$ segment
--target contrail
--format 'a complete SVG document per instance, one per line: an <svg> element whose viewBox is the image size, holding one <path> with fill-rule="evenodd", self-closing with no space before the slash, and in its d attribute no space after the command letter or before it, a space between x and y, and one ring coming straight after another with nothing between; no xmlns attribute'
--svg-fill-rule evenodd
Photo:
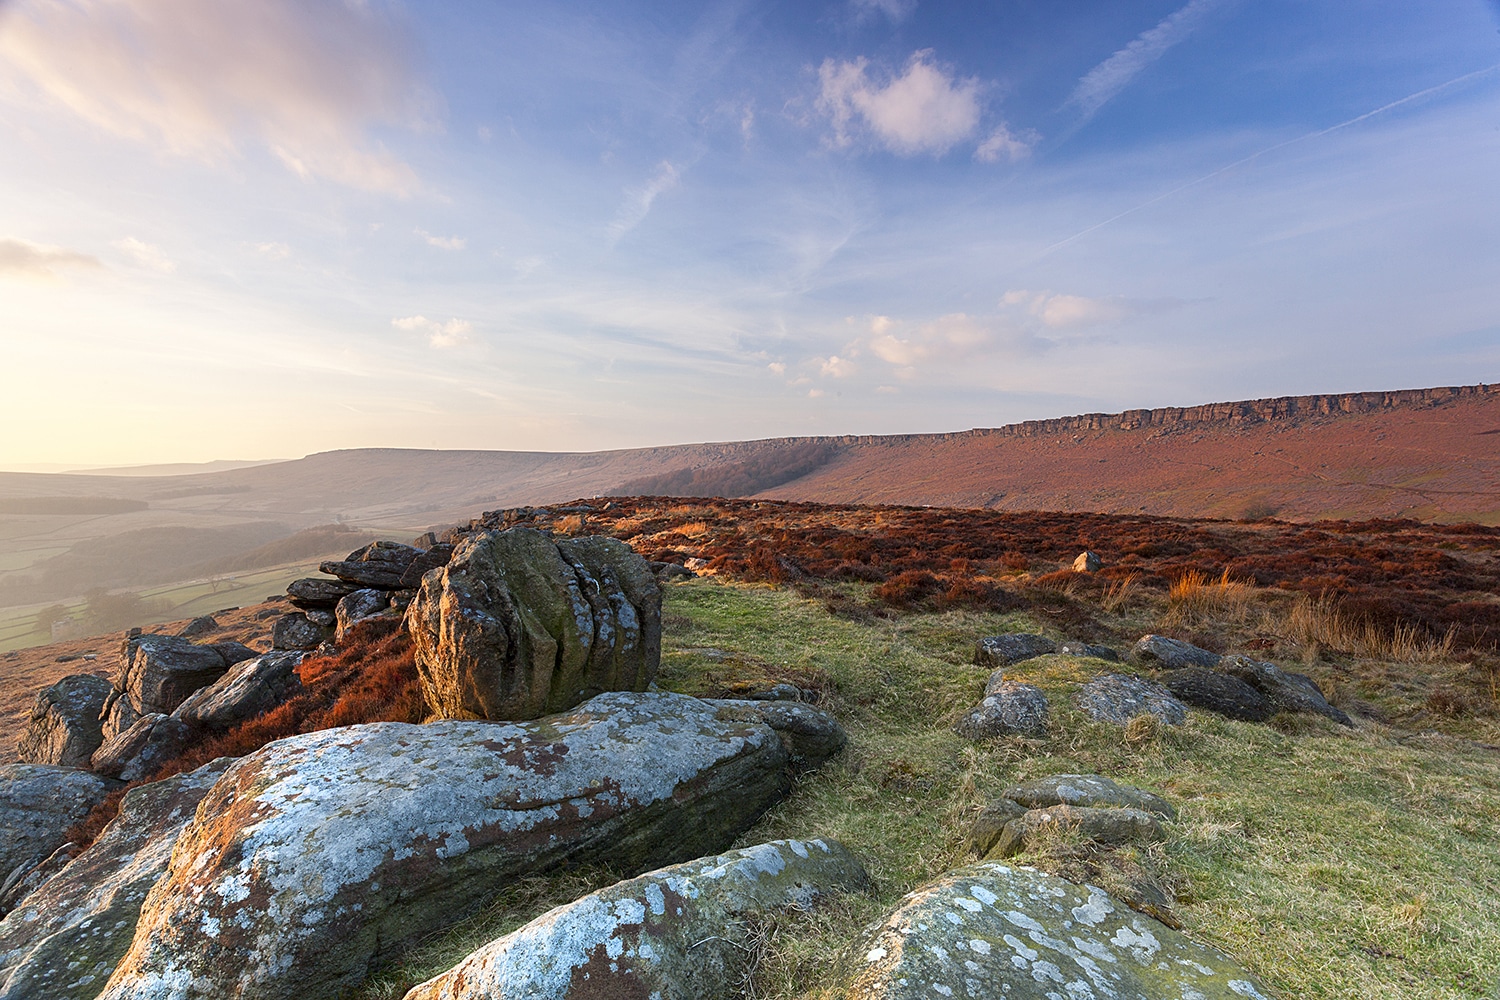
<svg viewBox="0 0 1500 1000"><path fill-rule="evenodd" d="M1491 73L1500 68L1500 62L1412 94L1340 123L1275 144L1163 193L1064 239L1045 248L1038 256L1044 256L1091 233L1186 190L1275 151L1297 143L1317 138L1354 125L1406 104L1416 101L1462 83Z"/></svg>

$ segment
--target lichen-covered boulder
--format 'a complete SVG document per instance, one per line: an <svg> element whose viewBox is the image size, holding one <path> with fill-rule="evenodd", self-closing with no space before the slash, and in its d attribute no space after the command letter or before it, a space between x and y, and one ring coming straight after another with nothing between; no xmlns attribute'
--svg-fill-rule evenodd
<svg viewBox="0 0 1500 1000"><path fill-rule="evenodd" d="M1093 719L1122 725L1141 715L1152 715L1165 724L1179 725L1186 721L1186 706L1160 684L1131 675L1109 674L1092 679L1076 693L1074 699L1076 705Z"/></svg>
<svg viewBox="0 0 1500 1000"><path fill-rule="evenodd" d="M155 634L140 634L126 638L120 647L121 675L117 686L127 694L135 710L141 715L155 713L169 714L194 691L215 681L225 673L232 662L255 655L254 651L235 643L230 651L232 659L226 659L226 651L214 645L198 645L180 637Z"/></svg>
<svg viewBox="0 0 1500 1000"><path fill-rule="evenodd" d="M621 541L603 536L557 539L529 527L476 533L460 543L446 567L428 573L405 615L428 704L436 714L453 718L527 719L569 708L600 692L616 690L644 691L659 666L661 635L661 590L646 561Z"/></svg>
<svg viewBox="0 0 1500 1000"><path fill-rule="evenodd" d="M301 689L297 668L307 654L303 651L286 650L272 652L236 664L214 684L198 690L180 705L173 714L191 727L219 730L226 730L281 703Z"/></svg>
<svg viewBox="0 0 1500 1000"><path fill-rule="evenodd" d="M777 732L789 754L791 764L797 771L814 770L840 751L847 743L847 734L834 717L809 705L785 700L731 699L708 699L707 703L716 707L716 718L722 721L735 719L763 722Z"/></svg>
<svg viewBox="0 0 1500 1000"><path fill-rule="evenodd" d="M1240 680L1260 691L1276 710L1320 714L1344 726L1352 727L1354 723L1346 713L1328 703L1316 683L1304 675L1284 672L1274 663L1256 660L1240 655L1231 655L1221 659L1216 669Z"/></svg>
<svg viewBox="0 0 1500 1000"><path fill-rule="evenodd" d="M1000 667L1057 651L1057 644L1052 640L1037 634L1014 633L983 638L977 643L975 659L976 665Z"/></svg>
<svg viewBox="0 0 1500 1000"><path fill-rule="evenodd" d="M1239 721L1263 722L1275 712L1271 702L1253 686L1231 674L1200 667L1186 667L1164 672L1159 679L1175 696L1187 704Z"/></svg>
<svg viewBox="0 0 1500 1000"><path fill-rule="evenodd" d="M1164 669L1178 669L1189 667L1215 668L1221 659L1220 655L1183 641L1153 634L1149 634L1142 637L1132 650L1133 657L1140 662L1157 666Z"/></svg>
<svg viewBox="0 0 1500 1000"><path fill-rule="evenodd" d="M130 698L120 688L115 687L109 695L100 713L101 731L102 741L101 746L127 730L140 718L140 714L131 703Z"/></svg>
<svg viewBox="0 0 1500 1000"><path fill-rule="evenodd" d="M359 588L359 585L338 579L304 578L293 581L287 588L287 594L292 604L303 609L333 609L341 598Z"/></svg>
<svg viewBox="0 0 1500 1000"><path fill-rule="evenodd" d="M968 711L955 726L955 731L967 738L975 740L992 739L1011 735L1042 736L1048 731L1050 708L1046 695L1037 687L1005 678L997 671L987 687L985 696L979 705Z"/></svg>
<svg viewBox="0 0 1500 1000"><path fill-rule="evenodd" d="M823 896L865 888L869 881L860 863L837 841L775 841L669 867L606 888L544 914L514 932L478 949L453 969L412 989L404 1000L485 1000L499 996L543 1000L654 997L664 1000L718 1000L741 996L738 985L751 959L750 922L761 913L782 909L804 910Z"/></svg>
<svg viewBox="0 0 1500 1000"><path fill-rule="evenodd" d="M314 622L306 612L291 612L278 617L272 624L272 651L312 651L333 635L333 630Z"/></svg>
<svg viewBox="0 0 1500 1000"><path fill-rule="evenodd" d="M602 863L633 873L721 851L791 787L787 751L773 729L761 722L722 720L714 705L681 695L609 693L565 714L527 722L444 721L420 725L376 723L289 737L243 758L223 776L179 838L170 865L146 900L133 942L101 1000L200 1000L231 996L246 1000L335 997L419 939L468 917L517 876L570 863Z"/></svg>
<svg viewBox="0 0 1500 1000"><path fill-rule="evenodd" d="M5 881L19 866L29 868L45 859L64 843L66 831L85 817L118 783L79 769L36 764L0 764L0 882Z"/></svg>
<svg viewBox="0 0 1500 1000"><path fill-rule="evenodd" d="M1129 843L1150 843L1165 839L1165 833L1156 815L1140 809L1131 808L1056 805L1048 807L1029 810L1008 822L987 854L993 858L1007 858L1033 847L1040 839L1068 837L1108 846L1117 846Z"/></svg>
<svg viewBox="0 0 1500 1000"><path fill-rule="evenodd" d="M113 689L110 681L94 675L83 674L66 677L37 694L28 725L18 744L18 757L22 762L70 767L87 767L91 756L103 740L100 714Z"/></svg>
<svg viewBox="0 0 1500 1000"><path fill-rule="evenodd" d="M1029 809L1037 809L1060 805L1088 807L1117 807L1139 809L1167 819L1176 819L1176 809L1160 795L1132 786L1120 785L1111 779L1095 774L1056 774L1010 787L1002 793L1003 797Z"/></svg>
<svg viewBox="0 0 1500 1000"><path fill-rule="evenodd" d="M152 777L167 763L179 757L187 747L192 737L192 729L178 717L153 713L141 717L130 729L101 746L93 757L92 767L97 774L132 782Z"/></svg>
<svg viewBox="0 0 1500 1000"><path fill-rule="evenodd" d="M345 560L324 562L319 567L320 571L360 587L392 590L401 588L403 576L413 563L424 555L423 550L404 544L384 540L374 542L351 553Z"/></svg>
<svg viewBox="0 0 1500 1000"><path fill-rule="evenodd" d="M866 933L851 956L854 972L850 1000L931 1000L935 997L1019 1000L1185 1000L1270 1000L1251 976L1232 959L1122 905L1098 889L1074 884L1035 870L984 861L950 873L905 898L900 908Z"/></svg>
<svg viewBox="0 0 1500 1000"><path fill-rule="evenodd" d="M0 1000L94 1000L132 940L142 901L166 867L179 832L193 816L196 805L233 761L221 758L194 771L131 789L123 798L119 812L91 846L29 896L0 923Z"/></svg>
<svg viewBox="0 0 1500 1000"><path fill-rule="evenodd" d="M336 628L335 641L341 644L352 627L361 622L378 615L391 605L389 592L370 588L355 591L340 599L336 607Z"/></svg>

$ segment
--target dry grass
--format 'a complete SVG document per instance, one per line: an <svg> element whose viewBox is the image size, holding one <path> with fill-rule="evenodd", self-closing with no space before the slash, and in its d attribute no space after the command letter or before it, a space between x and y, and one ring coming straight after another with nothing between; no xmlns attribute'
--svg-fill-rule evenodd
<svg viewBox="0 0 1500 1000"><path fill-rule="evenodd" d="M1100 604L1104 611L1111 614L1116 614L1126 607L1136 595L1139 573L1131 572L1123 577L1111 581L1101 599Z"/></svg>
<svg viewBox="0 0 1500 1000"><path fill-rule="evenodd" d="M1450 627L1442 637L1435 639L1424 629L1412 623L1399 623L1384 629L1377 623L1350 615L1337 599L1326 596L1314 599L1303 596L1293 603L1282 625L1288 635L1304 645L1338 650L1358 657L1406 663L1433 663L1452 658L1457 627Z"/></svg>
<svg viewBox="0 0 1500 1000"><path fill-rule="evenodd" d="M1226 568L1217 580L1197 570L1189 570L1172 582L1168 592L1168 613L1165 623L1193 624L1212 619L1240 622L1244 621L1257 598L1257 588L1249 583L1233 579Z"/></svg>

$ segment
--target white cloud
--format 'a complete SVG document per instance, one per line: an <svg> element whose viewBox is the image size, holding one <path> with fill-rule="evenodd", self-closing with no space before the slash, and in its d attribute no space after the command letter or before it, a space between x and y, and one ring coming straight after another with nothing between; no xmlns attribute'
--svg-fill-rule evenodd
<svg viewBox="0 0 1500 1000"><path fill-rule="evenodd" d="M768 369L774 374L779 375L783 375L786 370L786 364L779 362L773 362L767 365Z"/></svg>
<svg viewBox="0 0 1500 1000"><path fill-rule="evenodd" d="M1144 32L1096 66L1081 78L1065 104L1080 108L1085 120L1092 117L1103 105L1113 98L1143 70L1184 39L1215 10L1224 5L1224 0L1191 0L1187 4L1165 18L1154 27Z"/></svg>
<svg viewBox="0 0 1500 1000"><path fill-rule="evenodd" d="M291 253L291 249L286 243L270 241L257 243L252 245L257 252L266 257L273 260L279 260L287 258Z"/></svg>
<svg viewBox="0 0 1500 1000"><path fill-rule="evenodd" d="M611 243L615 243L644 220L649 213L654 202L660 194L674 187L680 178L677 168L668 161L663 161L651 179L642 187L627 193L627 198L609 228Z"/></svg>
<svg viewBox="0 0 1500 1000"><path fill-rule="evenodd" d="M443 324L417 314L417 316L392 319L392 325L405 331L421 333L427 336L430 346L441 349L457 346L467 341L472 331L472 323L454 317Z"/></svg>
<svg viewBox="0 0 1500 1000"><path fill-rule="evenodd" d="M1003 122L976 148L974 158L984 163L1015 162L1028 156L1039 139L1038 133L1030 130L1020 133L1013 133Z"/></svg>
<svg viewBox="0 0 1500 1000"><path fill-rule="evenodd" d="M113 245L128 256L137 265L163 273L173 273L177 266L160 248L131 237L116 241Z"/></svg>
<svg viewBox="0 0 1500 1000"><path fill-rule="evenodd" d="M433 235L417 227L415 234L419 236L429 245L437 248L449 250L462 250L466 248L467 242L465 238L457 237L445 237Z"/></svg>
<svg viewBox="0 0 1500 1000"><path fill-rule="evenodd" d="M893 365L908 368L927 361L955 361L1001 343L1003 339L994 327L962 313L947 315L918 327L902 337L890 332L896 326L887 316L875 317L871 324L872 336L867 345L876 356Z"/></svg>
<svg viewBox="0 0 1500 1000"><path fill-rule="evenodd" d="M97 269L102 267L100 261L92 256L63 248L34 243L18 239L0 239L0 276L13 276L37 279L49 279L57 277L57 270L68 268Z"/></svg>
<svg viewBox="0 0 1500 1000"><path fill-rule="evenodd" d="M981 82L976 78L959 79L932 61L932 50L920 50L910 57L903 73L882 84L871 78L867 59L844 62L826 59L819 70L821 92L816 105L833 123L833 144L845 148L853 143L858 125L863 124L885 148L902 155L941 154L977 133L981 116Z"/></svg>
<svg viewBox="0 0 1500 1000"><path fill-rule="evenodd" d="M854 363L847 358L842 358L837 355L833 355L820 362L820 374L825 377L843 378L853 374L856 369Z"/></svg>
<svg viewBox="0 0 1500 1000"><path fill-rule="evenodd" d="M916 0L850 0L856 19L862 20L877 14L884 15L892 24L899 24L908 18L917 6Z"/></svg>
<svg viewBox="0 0 1500 1000"><path fill-rule="evenodd" d="M1169 309L1181 303L1174 300L1141 301L1116 297L1098 298L1067 294L1021 290L1010 290L1000 300L1001 306L1019 310L1038 320L1049 329L1058 330L1080 328L1122 322L1144 314Z"/></svg>
<svg viewBox="0 0 1500 1000"><path fill-rule="evenodd" d="M405 195L420 187L413 169L364 135L369 125L423 126L430 104L417 80L408 40L383 4L362 0L256 0L252 3L155 0L16 0L5 8L0 48L0 72L13 78L12 99L46 98L106 131L180 154L212 161L238 151L247 140L266 149L300 176L322 178L368 190Z"/></svg>

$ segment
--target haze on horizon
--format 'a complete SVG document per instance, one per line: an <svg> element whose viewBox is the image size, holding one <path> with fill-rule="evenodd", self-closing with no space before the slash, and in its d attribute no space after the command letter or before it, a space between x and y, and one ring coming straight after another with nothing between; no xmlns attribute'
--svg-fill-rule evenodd
<svg viewBox="0 0 1500 1000"><path fill-rule="evenodd" d="M287 456L358 446L572 451L789 435L942 431L1075 413L1258 397L1492 382L1500 368L1500 4L1492 0L1317 2L1214 0L940 3L931 0L573 4L339 0L0 0L0 328L5 360L0 468L111 466Z"/></svg>

